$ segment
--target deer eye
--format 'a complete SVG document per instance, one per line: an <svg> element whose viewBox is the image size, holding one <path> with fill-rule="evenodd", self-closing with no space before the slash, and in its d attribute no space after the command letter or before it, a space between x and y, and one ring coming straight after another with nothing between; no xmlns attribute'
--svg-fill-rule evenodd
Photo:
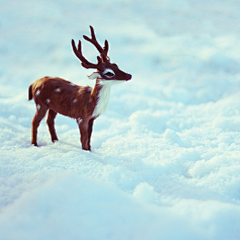
<svg viewBox="0 0 240 240"><path fill-rule="evenodd" d="M105 69L103 73L103 75L107 77L108 78L113 78L111 77L115 76L115 74L113 70L111 69Z"/></svg>
<svg viewBox="0 0 240 240"><path fill-rule="evenodd" d="M104 74L106 75L104 76L112 77L116 74L110 73L112 72L108 72Z"/></svg>

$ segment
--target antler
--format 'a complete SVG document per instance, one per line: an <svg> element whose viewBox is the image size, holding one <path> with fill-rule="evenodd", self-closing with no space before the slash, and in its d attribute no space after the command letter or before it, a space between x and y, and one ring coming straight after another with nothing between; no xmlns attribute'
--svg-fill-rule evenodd
<svg viewBox="0 0 240 240"><path fill-rule="evenodd" d="M95 68L99 70L101 70L102 64L108 61L109 61L109 56L108 58L107 54L109 47L108 42L109 41L105 40L105 44L103 49L97 41L95 35L94 30L92 26L90 26L91 34L91 38L87 37L88 36L83 35L84 39L90 42L96 47L99 52L101 56L101 59L99 56L97 57L98 63L96 64L94 64L90 62L82 55L81 46L81 42L79 39L78 47L77 49L74 41L72 38L72 44L73 50L76 55L80 60L82 62L82 66L86 68Z"/></svg>
<svg viewBox="0 0 240 240"><path fill-rule="evenodd" d="M82 66L86 68L95 68L100 70L101 68L102 62L100 57L99 56L97 57L98 63L99 64L94 64L90 62L82 55L81 46L81 41L79 40L78 46L78 50L76 47L75 42L72 38L72 47L75 54L80 60L82 62Z"/></svg>
<svg viewBox="0 0 240 240"><path fill-rule="evenodd" d="M101 47L99 43L98 43L96 38L95 35L94 30L92 26L90 26L91 34L91 39L88 37L84 35L83 36L84 39L92 43L97 49L101 55L101 57L104 63L105 62L109 60L109 57L108 59L107 54L109 47L108 42L109 41L105 40L105 44L104 48Z"/></svg>

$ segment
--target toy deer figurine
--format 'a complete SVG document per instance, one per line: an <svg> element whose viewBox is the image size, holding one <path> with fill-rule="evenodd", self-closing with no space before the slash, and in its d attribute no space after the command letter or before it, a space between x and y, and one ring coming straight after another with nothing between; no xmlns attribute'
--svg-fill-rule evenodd
<svg viewBox="0 0 240 240"><path fill-rule="evenodd" d="M97 56L98 63L96 64L90 62L82 55L81 46L81 41L79 41L78 48L76 48L74 40L72 40L72 47L75 54L79 59L83 67L88 69L90 68L98 70L89 76L89 79L96 79L96 83L93 89L88 86L79 86L58 77L44 77L32 83L29 88L29 100L34 99L36 106L36 113L32 121L32 144L37 146L37 129L41 121L48 110L47 123L51 136L52 142L58 140L54 125L54 120L57 114L57 113L76 119L78 125L80 130L81 137L82 149L91 151L90 142L93 124L94 120L107 109L109 101L110 89L113 84L131 79L131 75L120 70L116 64L112 63L107 55L108 51L108 43L106 39L104 48L102 48L96 39L93 27L90 26L91 34L91 38L84 35L84 39L92 43L96 47L99 52L101 57Z"/></svg>

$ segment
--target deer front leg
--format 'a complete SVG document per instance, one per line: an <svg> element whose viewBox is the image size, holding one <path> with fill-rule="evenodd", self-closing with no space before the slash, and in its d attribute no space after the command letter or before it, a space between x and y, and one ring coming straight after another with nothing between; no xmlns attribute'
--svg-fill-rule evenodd
<svg viewBox="0 0 240 240"><path fill-rule="evenodd" d="M90 119L88 123L88 144L90 150L91 148L90 144L91 138L91 137L93 126L94 118L92 119Z"/></svg>
<svg viewBox="0 0 240 240"><path fill-rule="evenodd" d="M91 148L89 142L88 126L88 122L90 121L86 120L85 121L83 120L77 119L77 121L80 131L80 136L81 134L80 140L82 145L82 149L85 150L91 151Z"/></svg>
<svg viewBox="0 0 240 240"><path fill-rule="evenodd" d="M43 106L37 105L37 111L32 121L32 144L35 146L37 146L37 129L41 121L44 117L46 113L47 109L47 107Z"/></svg>
<svg viewBox="0 0 240 240"><path fill-rule="evenodd" d="M57 114L54 110L50 109L49 110L48 112L47 123L51 137L53 143L54 142L58 140L54 125L54 120Z"/></svg>

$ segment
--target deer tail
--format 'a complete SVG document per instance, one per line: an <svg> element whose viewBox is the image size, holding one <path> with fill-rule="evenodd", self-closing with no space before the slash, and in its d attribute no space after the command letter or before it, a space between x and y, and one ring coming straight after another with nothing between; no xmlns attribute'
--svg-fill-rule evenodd
<svg viewBox="0 0 240 240"><path fill-rule="evenodd" d="M33 96L32 91L32 85L30 85L28 91L28 99L29 101L32 100Z"/></svg>

